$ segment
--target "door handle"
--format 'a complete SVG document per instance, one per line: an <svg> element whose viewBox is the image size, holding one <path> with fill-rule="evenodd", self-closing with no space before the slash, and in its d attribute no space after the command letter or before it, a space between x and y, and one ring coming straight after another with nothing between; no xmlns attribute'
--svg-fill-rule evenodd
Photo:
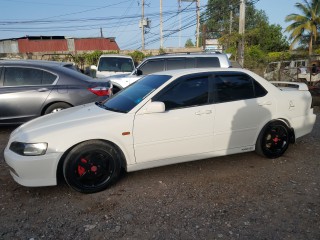
<svg viewBox="0 0 320 240"><path fill-rule="evenodd" d="M204 111L199 111L195 113L197 115L210 114L212 113L212 110L202 110Z"/></svg>

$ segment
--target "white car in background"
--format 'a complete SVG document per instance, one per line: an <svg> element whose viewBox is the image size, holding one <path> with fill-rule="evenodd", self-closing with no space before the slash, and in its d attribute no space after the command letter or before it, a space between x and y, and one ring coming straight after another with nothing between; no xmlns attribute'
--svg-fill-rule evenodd
<svg viewBox="0 0 320 240"><path fill-rule="evenodd" d="M113 54L105 54L100 56L98 62L97 66L92 65L91 70L95 71L95 77L98 78L104 78L112 76L121 75L127 75L133 71L135 67L134 64L133 58L127 55Z"/></svg>
<svg viewBox="0 0 320 240"><path fill-rule="evenodd" d="M290 143L311 132L316 118L311 107L311 96L305 83L281 83L279 88L250 71L242 69L215 69L187 69L163 72L148 75L102 103L94 103L76 107L42 117L22 125L12 133L4 153L5 160L10 167L11 174L16 181L25 186L40 186L57 185L57 177L62 173L67 183L75 190L86 193L101 191L118 179L121 168L129 172L154 167L238 153L253 151L268 158L277 158L284 154Z"/></svg>

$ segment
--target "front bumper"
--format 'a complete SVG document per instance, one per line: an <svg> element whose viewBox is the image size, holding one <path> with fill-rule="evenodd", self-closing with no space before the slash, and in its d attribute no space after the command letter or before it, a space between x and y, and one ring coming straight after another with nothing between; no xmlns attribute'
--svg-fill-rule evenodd
<svg viewBox="0 0 320 240"><path fill-rule="evenodd" d="M16 182L24 186L30 187L47 186L57 185L57 180L56 175L58 163L60 158L62 154L58 153L51 153L39 156L22 156L17 154L10 150L7 146L4 152L4 157L6 162L10 168L10 173Z"/></svg>

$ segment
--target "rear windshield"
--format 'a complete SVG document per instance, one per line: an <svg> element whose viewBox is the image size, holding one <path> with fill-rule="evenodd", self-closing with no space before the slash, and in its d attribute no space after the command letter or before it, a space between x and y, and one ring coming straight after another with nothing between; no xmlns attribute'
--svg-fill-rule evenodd
<svg viewBox="0 0 320 240"><path fill-rule="evenodd" d="M111 57L101 57L99 61L98 70L99 71L103 71L122 72L132 72L134 68L134 66L133 62L131 58Z"/></svg>

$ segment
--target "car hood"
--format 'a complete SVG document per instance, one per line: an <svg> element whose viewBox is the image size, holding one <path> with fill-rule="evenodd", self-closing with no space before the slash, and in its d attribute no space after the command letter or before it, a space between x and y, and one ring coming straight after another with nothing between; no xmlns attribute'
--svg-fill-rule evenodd
<svg viewBox="0 0 320 240"><path fill-rule="evenodd" d="M123 113L114 112L106 110L97 106L93 103L83 105L66 109L58 112L49 114L35 119L24 124L15 130L11 135L11 137L19 133L25 133L23 134L39 131L53 131L58 130L65 129L71 126L80 125L91 123L104 119L109 119L114 118L111 116L118 116Z"/></svg>

